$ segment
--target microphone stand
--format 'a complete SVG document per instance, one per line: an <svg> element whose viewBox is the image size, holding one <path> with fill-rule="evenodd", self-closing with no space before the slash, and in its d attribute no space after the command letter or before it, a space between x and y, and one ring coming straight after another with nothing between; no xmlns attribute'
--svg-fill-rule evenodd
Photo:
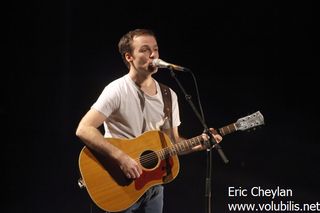
<svg viewBox="0 0 320 213"><path fill-rule="evenodd" d="M224 163L228 163L229 161L224 154L222 149L221 147L215 140L212 136L207 125L206 126L205 120L203 115L201 116L199 112L197 110L193 102L192 103L191 95L187 94L184 88L177 77L176 76L175 72L173 71L173 67L170 66L169 68L171 71L171 75L175 80L182 91L187 101L188 102L204 128L204 133L208 135L209 137L209 145L206 151L207 155L207 166L206 170L205 191L205 200L206 198L205 212L210 213L212 212L211 202L212 196L211 189L212 167L212 151L211 147L216 148L220 156L224 162ZM190 70L187 71L191 72Z"/></svg>

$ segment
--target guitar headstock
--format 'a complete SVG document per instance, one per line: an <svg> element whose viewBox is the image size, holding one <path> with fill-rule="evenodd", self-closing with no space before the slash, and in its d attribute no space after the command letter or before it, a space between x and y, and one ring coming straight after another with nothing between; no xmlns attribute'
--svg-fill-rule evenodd
<svg viewBox="0 0 320 213"><path fill-rule="evenodd" d="M242 131L256 127L264 124L264 118L260 111L258 111L252 114L241 118L236 121L235 125L237 129L238 130L242 130Z"/></svg>

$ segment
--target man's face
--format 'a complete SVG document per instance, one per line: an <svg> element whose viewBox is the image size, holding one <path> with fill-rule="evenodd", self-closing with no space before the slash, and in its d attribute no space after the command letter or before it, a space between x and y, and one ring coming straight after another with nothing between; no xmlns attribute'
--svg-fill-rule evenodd
<svg viewBox="0 0 320 213"><path fill-rule="evenodd" d="M130 58L133 67L139 72L139 71L143 72L154 73L157 71L157 68L152 66L152 60L158 58L159 58L158 46L157 43L156 39L152 36L148 35L142 35L140 36L134 37L132 44L133 51Z"/></svg>

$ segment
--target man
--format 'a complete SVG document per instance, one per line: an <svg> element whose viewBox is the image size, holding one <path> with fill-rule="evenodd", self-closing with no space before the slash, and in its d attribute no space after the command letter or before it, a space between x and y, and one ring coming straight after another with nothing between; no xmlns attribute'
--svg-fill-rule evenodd
<svg viewBox="0 0 320 213"><path fill-rule="evenodd" d="M159 58L159 52L155 34L151 31L146 29L136 29L125 34L120 40L118 46L123 59L129 69L129 73L107 85L97 100L81 120L77 129L76 134L88 147L112 159L122 171L125 176L130 179L138 179L142 173L142 169L141 165L122 150L107 142L105 138L126 138L131 139L139 136L143 133L150 130L161 130L171 137L172 142L177 142L183 140L180 136L178 130L180 123L178 103L176 93L170 89L172 103L171 108L171 119L165 116L163 99L159 83L151 76L156 73L158 68L154 67L152 63L153 60ZM158 185L151 188L132 206L124 212L128 213L140 210L151 213L161 213L163 208L163 185ZM105 132L104 137L98 128L104 123ZM203 150L206 147L196 146L191 151ZM219 143L222 139L220 135L212 135ZM208 135L203 135L204 139L207 139Z"/></svg>

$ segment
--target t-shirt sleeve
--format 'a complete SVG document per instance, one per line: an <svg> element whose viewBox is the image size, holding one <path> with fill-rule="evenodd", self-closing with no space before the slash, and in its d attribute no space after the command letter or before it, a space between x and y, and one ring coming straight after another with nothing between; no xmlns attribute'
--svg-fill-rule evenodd
<svg viewBox="0 0 320 213"><path fill-rule="evenodd" d="M100 95L96 101L91 107L97 110L102 113L107 117L111 115L112 113L113 112L119 108L120 102L120 98L118 85L113 83L111 83L105 87Z"/></svg>

